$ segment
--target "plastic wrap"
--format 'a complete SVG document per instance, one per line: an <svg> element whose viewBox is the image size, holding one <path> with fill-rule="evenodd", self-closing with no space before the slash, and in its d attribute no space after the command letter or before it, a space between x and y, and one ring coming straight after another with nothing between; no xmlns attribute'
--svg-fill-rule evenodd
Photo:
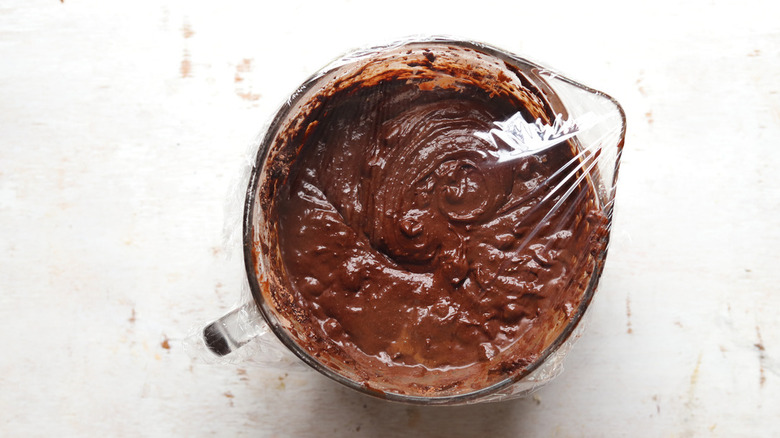
<svg viewBox="0 0 780 438"><path fill-rule="evenodd" d="M242 229L248 287L243 294L244 305L204 328L203 335L191 342L190 351L211 361L248 361L269 367L304 363L350 388L391 400L424 404L457 404L505 400L526 395L560 374L564 357L583 329L580 323L595 292L606 257L618 166L625 132L624 112L613 99L502 50L472 42L435 37L419 38L352 52L318 72L291 95L249 151L247 186L239 185L229 206L245 196L242 228L236 211L228 211L227 237Z"/></svg>

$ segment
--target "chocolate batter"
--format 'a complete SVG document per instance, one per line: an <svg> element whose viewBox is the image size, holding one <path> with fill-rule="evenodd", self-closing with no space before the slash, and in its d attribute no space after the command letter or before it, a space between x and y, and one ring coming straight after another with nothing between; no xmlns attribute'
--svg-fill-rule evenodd
<svg viewBox="0 0 780 438"><path fill-rule="evenodd" d="M580 305L597 257L605 249L606 219L597 205L593 188L584 178L572 144L565 142L542 153L509 160L498 160L510 147L484 135L519 111L529 121L554 118L552 110L540 99L530 103L511 94L500 94L466 83L388 75L376 82L356 81L318 99L307 116L287 139L281 154L268 163L272 177L269 219L277 227L279 269L285 291L276 290L270 298L279 316L296 322L291 330L300 345L325 363L338 356L338 366L368 385L411 394L458 393L501 380L530 364L552 343ZM421 60L431 66L436 57L428 52ZM541 94L526 84L528 97Z"/></svg>

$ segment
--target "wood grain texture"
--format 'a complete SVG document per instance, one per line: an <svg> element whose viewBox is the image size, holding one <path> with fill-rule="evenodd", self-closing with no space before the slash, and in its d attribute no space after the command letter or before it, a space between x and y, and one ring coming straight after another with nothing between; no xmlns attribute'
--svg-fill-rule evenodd
<svg viewBox="0 0 780 438"><path fill-rule="evenodd" d="M780 189L776 169L780 168L780 11L772 2L655 2L644 6L614 1L560 1L548 7L489 1L467 7L450 2L363 5L353 1L281 2L267 6L239 3L166 1L102 2L95 0L6 1L0 7L0 340L0 436L338 436L342 437L593 436L764 436L776 433L780 404ZM587 331L566 361L566 372L530 399L467 407L427 408L390 404L351 392L310 371L239 364L213 365L192 360L181 341L198 327L236 305L244 279L238 242L223 239L223 223L234 223L241 209L225 201L246 160L245 149L281 102L304 79L333 58L354 47L420 33L455 35L485 41L540 61L620 100L628 116L628 134L620 177L612 245L599 292L592 307Z"/></svg>

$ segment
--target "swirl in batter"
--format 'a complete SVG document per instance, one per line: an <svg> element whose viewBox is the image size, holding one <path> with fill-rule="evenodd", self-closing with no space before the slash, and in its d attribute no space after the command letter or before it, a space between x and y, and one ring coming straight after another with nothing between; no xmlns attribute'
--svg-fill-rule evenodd
<svg viewBox="0 0 780 438"><path fill-rule="evenodd" d="M274 202L280 251L297 319L310 332L303 337L316 340L306 347L314 354L325 345L345 352L368 379L377 360L387 367L384 372L397 368L415 369L424 374L483 364L494 373L508 373L531 362L551 342L545 334L569 319L580 302L588 278L581 273L603 247L603 234L594 231L606 222L595 204L592 188L568 175L579 165L569 144L515 160L499 161L503 144L485 140L485 133L524 108L514 99L489 94L477 88L429 89L411 81L387 81L376 87L349 89L327 99L311 117L299 149Z"/></svg>

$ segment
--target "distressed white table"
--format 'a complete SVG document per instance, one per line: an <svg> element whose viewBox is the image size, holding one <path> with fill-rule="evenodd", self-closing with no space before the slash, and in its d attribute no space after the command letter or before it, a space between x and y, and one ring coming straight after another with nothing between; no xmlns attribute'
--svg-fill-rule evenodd
<svg viewBox="0 0 780 438"><path fill-rule="evenodd" d="M716 2L663 0L643 6L619 1L559 1L552 4L423 2L276 2L267 6L233 2L50 0L6 0L0 7L0 292L0 436L417 436L770 436L780 434L780 218L780 29L778 7L769 1ZM246 365L210 365L195 361L182 348L182 338L236 304L243 279L238 243L223 239L223 225L237 210L223 208L248 144L285 96L311 73L347 49L418 33L451 34L485 41L534 58L616 97L625 107L629 122L611 250L586 333L569 356L564 374L530 399L458 408L427 408L385 403L345 389L310 371L267 369Z"/></svg>

